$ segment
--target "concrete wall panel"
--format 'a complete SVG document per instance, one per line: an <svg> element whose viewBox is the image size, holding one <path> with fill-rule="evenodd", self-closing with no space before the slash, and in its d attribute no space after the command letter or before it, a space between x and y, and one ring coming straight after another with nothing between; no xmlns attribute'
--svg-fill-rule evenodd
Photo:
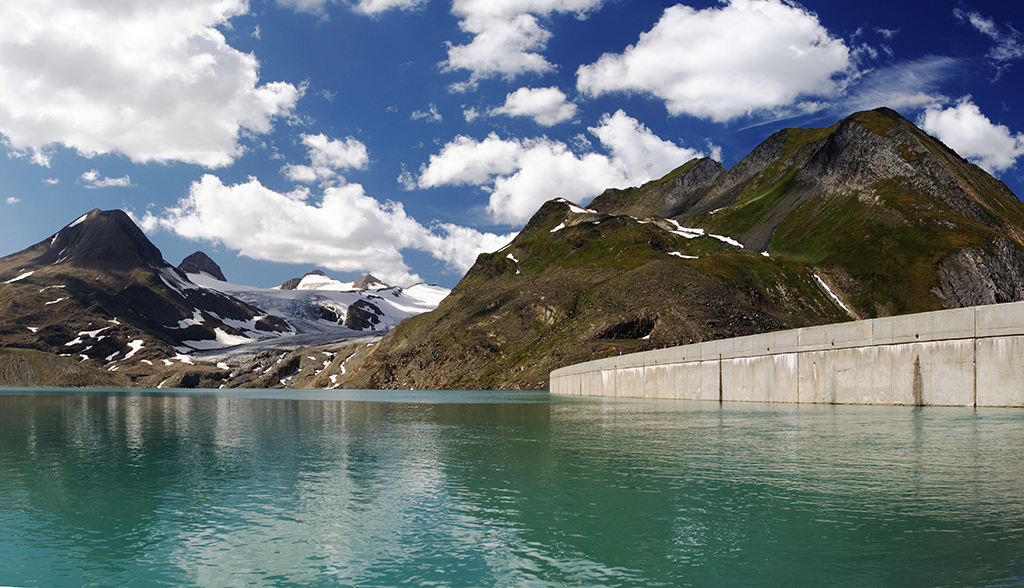
<svg viewBox="0 0 1024 588"><path fill-rule="evenodd" d="M700 364L701 384L700 399L703 400L717 401L721 400L720 394L721 388L721 367L719 361L716 360L712 361L702 361Z"/></svg>
<svg viewBox="0 0 1024 588"><path fill-rule="evenodd" d="M772 356L774 365L774 379L772 387L771 402L794 403L799 403L799 390L796 384L799 380L799 353L787 353Z"/></svg>
<svg viewBox="0 0 1024 588"><path fill-rule="evenodd" d="M942 311L921 313L880 319L891 323L893 328L892 343L909 343L956 339L974 338L975 334L975 311L973 307Z"/></svg>
<svg viewBox="0 0 1024 588"><path fill-rule="evenodd" d="M718 400L738 401L959 406L1024 406L1024 302L843 323L704 343L609 358L556 370L551 375L551 392L565 394Z"/></svg>
<svg viewBox="0 0 1024 588"><path fill-rule="evenodd" d="M816 352L807 352L799 354L799 360L797 386L799 402L813 404L829 404L834 402L831 392L827 390L825 377L827 357L832 352L826 351L818 351Z"/></svg>
<svg viewBox="0 0 1024 588"><path fill-rule="evenodd" d="M977 343L977 406L1024 406L1024 336L1011 336L1006 337L979 339Z"/></svg>
<svg viewBox="0 0 1024 588"><path fill-rule="evenodd" d="M980 338L988 337L1020 335L1024 333L1024 301L1004 304L975 307L976 336Z"/></svg>

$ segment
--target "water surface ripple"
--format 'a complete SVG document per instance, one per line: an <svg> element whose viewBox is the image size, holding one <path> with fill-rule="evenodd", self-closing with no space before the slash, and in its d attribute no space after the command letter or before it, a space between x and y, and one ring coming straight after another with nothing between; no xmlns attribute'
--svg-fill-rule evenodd
<svg viewBox="0 0 1024 588"><path fill-rule="evenodd" d="M532 586L862 586L866 587L1021 586L1024 580L1024 410L744 404L571 398L535 393L410 392L218 392L6 390L0 393L0 586Z"/></svg>

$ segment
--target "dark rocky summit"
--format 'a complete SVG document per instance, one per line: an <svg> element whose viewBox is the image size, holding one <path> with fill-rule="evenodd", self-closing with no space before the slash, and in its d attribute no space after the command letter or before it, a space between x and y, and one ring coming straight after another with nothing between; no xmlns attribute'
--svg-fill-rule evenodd
<svg viewBox="0 0 1024 588"><path fill-rule="evenodd" d="M221 268L208 256L203 252L197 251L184 259L178 267L181 272L188 274L206 274L222 282L227 282L227 280L222 272Z"/></svg>
<svg viewBox="0 0 1024 588"><path fill-rule="evenodd" d="M20 252L0 258L0 346L26 348L76 358L82 365L116 371L126 367L118 363L131 356L133 366L144 360L174 356L180 349L203 348L217 343L219 337L242 337L289 329L286 323L227 295L195 286L181 271L171 266L124 212L93 210L74 221L56 234Z"/></svg>
<svg viewBox="0 0 1024 588"><path fill-rule="evenodd" d="M372 287L376 288L389 287L379 279L370 274L366 274L356 279L353 284L356 289L364 290Z"/></svg>

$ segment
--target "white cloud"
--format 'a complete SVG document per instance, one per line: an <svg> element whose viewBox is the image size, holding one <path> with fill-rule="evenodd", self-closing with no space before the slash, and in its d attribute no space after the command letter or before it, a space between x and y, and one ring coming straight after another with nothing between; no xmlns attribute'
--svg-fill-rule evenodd
<svg viewBox="0 0 1024 588"><path fill-rule="evenodd" d="M1021 40L1021 34L1010 26L1009 33L1004 33L992 19L984 17L978 12L967 12L958 8L954 10L954 16L962 22L968 22L978 31L991 39L995 44L987 55L988 58L998 63L1006 62L1024 58L1024 44Z"/></svg>
<svg viewBox="0 0 1024 588"><path fill-rule="evenodd" d="M44 183L51 185L56 185L60 183L60 180L57 178L47 178L41 181Z"/></svg>
<svg viewBox="0 0 1024 588"><path fill-rule="evenodd" d="M963 62L955 58L930 56L915 61L907 62L867 72L857 79L846 95L837 101L836 109L844 116L850 112L872 109L885 106L898 110L916 109L937 105L949 100L939 92L944 82L955 72L962 67Z"/></svg>
<svg viewBox="0 0 1024 588"><path fill-rule="evenodd" d="M574 13L579 18L584 18L589 11L599 6L603 0L454 0L452 13L460 18L459 27L474 38L466 45L449 44L448 59L441 64L444 71L468 70L471 75L468 81L451 85L454 91L472 90L480 80L496 76L508 79L527 73L539 74L551 71L555 68L538 52L545 49L551 33L540 24L538 17L547 17L554 13Z"/></svg>
<svg viewBox="0 0 1024 588"><path fill-rule="evenodd" d="M79 177L79 181L85 184L87 188L93 189L111 187L131 187L132 185L128 175L118 178L101 177L98 171L94 169L84 173ZM48 179L46 183L51 183Z"/></svg>
<svg viewBox="0 0 1024 588"><path fill-rule="evenodd" d="M927 132L934 135L963 157L975 163L990 173L995 173L1014 167L1018 158L1024 155L1024 133L1013 134L1006 126L992 123L990 119L981 113L979 108L967 96L955 106L943 109L938 107L928 108L918 119L917 124Z"/></svg>
<svg viewBox="0 0 1024 588"><path fill-rule="evenodd" d="M20 198L12 197L8 197L5 202L9 205L15 204L21 201L21 199Z"/></svg>
<svg viewBox="0 0 1024 588"><path fill-rule="evenodd" d="M276 3L281 6L300 12L318 15L326 15L325 7L329 2L329 0L277 0Z"/></svg>
<svg viewBox="0 0 1024 588"><path fill-rule="evenodd" d="M357 12L368 15L373 16L392 9L411 10L426 4L427 0L361 0L351 6Z"/></svg>
<svg viewBox="0 0 1024 588"><path fill-rule="evenodd" d="M326 17L326 6L330 3L342 3L349 7L352 11L369 16L375 16L392 9L410 10L415 9L427 2L427 0L360 0L356 1L338 0L277 0L277 4L298 11Z"/></svg>
<svg viewBox="0 0 1024 588"><path fill-rule="evenodd" d="M341 140L332 140L322 134L314 135L304 134L301 141L308 147L307 154L312 165L287 165L281 170L291 181L310 183L318 180L330 184L344 182L344 178L338 174L338 170L353 169L364 169L369 162L366 145L351 137Z"/></svg>
<svg viewBox="0 0 1024 588"><path fill-rule="evenodd" d="M557 88L553 87L545 88L524 88L508 94L504 106L493 108L489 111L490 115L526 116L532 118L539 124L545 126L551 126L571 119L577 115L577 105L568 101L566 95Z"/></svg>
<svg viewBox="0 0 1024 588"><path fill-rule="evenodd" d="M698 11L682 4L666 9L658 23L621 54L605 54L595 63L579 67L577 74L578 89L592 96L618 91L647 93L664 100L671 115L687 114L720 122L754 113L792 105L805 97L832 97L839 93L852 66L850 51L841 39L832 38L814 14L779 0L730 0L726 6ZM813 102L805 102L801 109L813 109Z"/></svg>
<svg viewBox="0 0 1024 588"><path fill-rule="evenodd" d="M438 123L443 121L442 115L438 112L437 105L432 103L426 112L417 110L411 114L411 120L425 120L428 122L434 122Z"/></svg>
<svg viewBox="0 0 1024 588"><path fill-rule="evenodd" d="M274 117L288 115L302 92L293 85L279 82L258 85L259 64L253 56L231 48L217 27L229 24L230 19L249 10L246 0L180 0L172 3L135 0L101 3L78 0L55 0L43 2L0 2L0 115L0 130L13 149L37 151L60 143L87 156L118 151L136 162L181 161L211 167L227 166L244 151L238 140L245 133L269 133Z"/></svg>
<svg viewBox="0 0 1024 588"><path fill-rule="evenodd" d="M493 133L480 142L462 135L448 143L421 168L418 184L421 189L449 185L478 185L490 191L488 210L496 222L522 224L547 200L560 197L579 203L610 187L623 188L655 179L702 153L659 138L643 125L620 110L613 115L605 115L598 126L588 129L609 152L611 156L595 153L575 154L563 143L546 138L524 139L502 139Z"/></svg>
<svg viewBox="0 0 1024 588"><path fill-rule="evenodd" d="M318 202L311 202L307 191L303 187L291 193L280 193L265 187L255 178L238 185L225 185L216 176L207 175L193 183L188 196L158 216L147 213L138 223L146 230L166 229L186 238L221 244L253 259L314 265L341 272L371 272L392 284L410 284L420 280L403 261L401 249L421 250L446 263L451 270L466 272L481 252L496 250L511 240L514 234L500 236L450 224L437 224L428 228L407 215L401 203L389 202L382 204L364 193L362 186L355 184L326 188Z"/></svg>

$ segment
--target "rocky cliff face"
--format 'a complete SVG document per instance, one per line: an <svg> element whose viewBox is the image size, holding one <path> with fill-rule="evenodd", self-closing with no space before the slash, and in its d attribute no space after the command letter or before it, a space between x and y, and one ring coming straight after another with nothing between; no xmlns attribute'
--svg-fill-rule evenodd
<svg viewBox="0 0 1024 588"><path fill-rule="evenodd" d="M665 177L637 188L620 189L609 189L600 195L589 205L591 209L611 214L632 216L640 218L651 217L661 217L670 218L693 208L726 170L721 163L709 158L703 158L690 161Z"/></svg>
<svg viewBox="0 0 1024 588"><path fill-rule="evenodd" d="M938 284L931 289L946 308L956 308L1024 300L1024 255L1019 248L1006 239L997 237L994 241L994 250L990 252L976 248L962 248L941 260L937 266Z"/></svg>

